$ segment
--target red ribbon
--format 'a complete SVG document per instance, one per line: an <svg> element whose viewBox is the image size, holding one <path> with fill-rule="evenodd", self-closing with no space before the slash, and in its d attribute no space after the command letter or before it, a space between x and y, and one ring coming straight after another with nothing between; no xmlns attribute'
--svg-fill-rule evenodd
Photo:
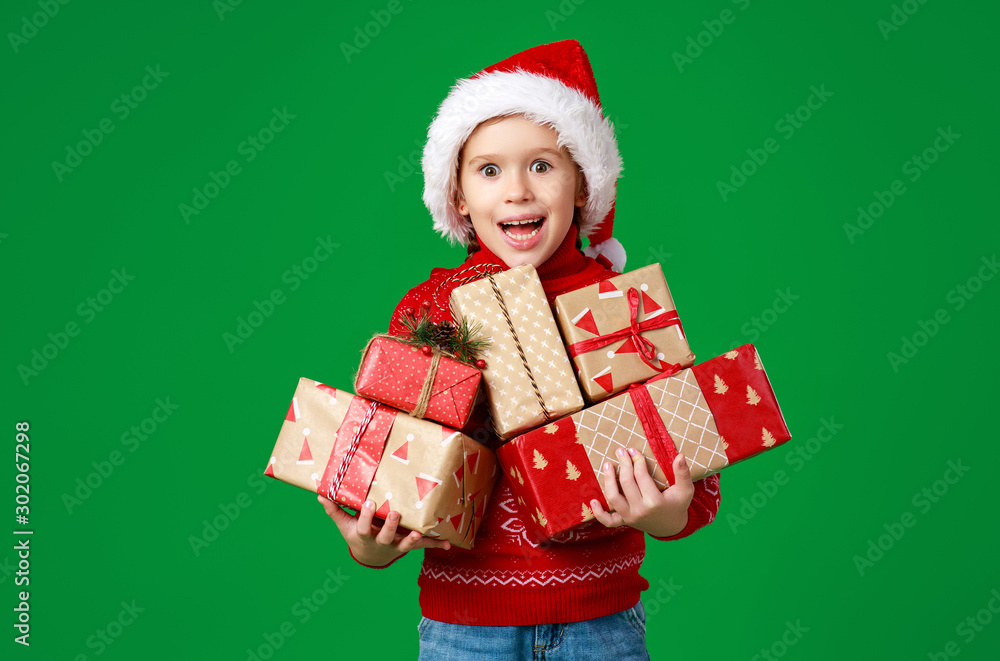
<svg viewBox="0 0 1000 661"><path fill-rule="evenodd" d="M673 485L675 481L672 465L678 453L675 445L647 390L646 385L653 381L669 377L679 371L679 367L675 365L667 365L667 370L643 384L634 384L629 387L628 393L654 457L666 476L669 485Z"/></svg>
<svg viewBox="0 0 1000 661"><path fill-rule="evenodd" d="M354 397L337 432L337 441L320 483L320 492L327 497L357 509L363 504L381 458L396 412L387 406L359 397ZM370 424L378 421L378 433L371 433Z"/></svg>
<svg viewBox="0 0 1000 661"><path fill-rule="evenodd" d="M655 345L649 340L640 334L672 325L677 325L682 328L677 311L673 310L653 318L638 322L638 314L640 299L638 290L631 286L627 291L627 297L630 315L630 326L607 334L577 342L568 347L569 357L574 358L581 354L596 350L619 340L629 337L633 339L638 355L643 362L652 369L662 372L671 368L680 369L677 364L664 363L661 367L656 367L652 362L655 358Z"/></svg>

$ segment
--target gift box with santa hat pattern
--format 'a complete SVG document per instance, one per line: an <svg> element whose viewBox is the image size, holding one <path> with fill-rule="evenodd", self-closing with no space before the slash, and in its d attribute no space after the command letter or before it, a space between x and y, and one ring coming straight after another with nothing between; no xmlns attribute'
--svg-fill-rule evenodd
<svg viewBox="0 0 1000 661"><path fill-rule="evenodd" d="M300 379L264 474L325 496L345 506L359 510L367 498L375 502L376 515L384 519L390 508L400 513L400 526L470 549L499 471L493 451L460 432L430 421L417 419L381 404L310 379Z"/></svg>

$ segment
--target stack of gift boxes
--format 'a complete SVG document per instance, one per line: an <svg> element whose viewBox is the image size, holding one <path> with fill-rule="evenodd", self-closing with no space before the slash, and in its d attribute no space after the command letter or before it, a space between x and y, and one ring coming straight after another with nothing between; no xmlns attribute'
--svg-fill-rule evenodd
<svg viewBox="0 0 1000 661"><path fill-rule="evenodd" d="M320 493L352 508L371 498L383 517L390 507L401 513L400 525L469 549L500 470L531 519L534 539L547 539L595 518L587 504L595 498L609 510L598 477L605 459L616 465L615 449L631 447L641 452L656 486L664 490L673 482L672 463L677 453L684 453L695 481L791 439L755 346L747 344L696 366L660 266L654 264L557 297L550 307L534 268L528 264L454 288L450 300L453 318L480 330L485 345L475 366L441 355L437 349L412 346L387 336L374 339L367 348L355 384L360 397L302 378L265 474ZM480 376L495 434L504 442L495 452L461 433L480 389Z"/></svg>
<svg viewBox="0 0 1000 661"><path fill-rule="evenodd" d="M480 388L481 372L476 368L444 355L439 350L414 347L387 336L374 337L366 349L355 382L356 395L310 379L300 378L265 474L325 496L345 506L359 510L367 499L374 501L376 516L384 519L391 509L400 513L400 526L470 549L499 472L494 452L458 430L467 423Z"/></svg>

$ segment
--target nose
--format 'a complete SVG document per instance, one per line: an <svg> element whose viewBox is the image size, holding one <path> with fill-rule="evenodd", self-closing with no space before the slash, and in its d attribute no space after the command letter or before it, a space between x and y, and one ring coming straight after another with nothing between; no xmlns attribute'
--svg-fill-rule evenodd
<svg viewBox="0 0 1000 661"><path fill-rule="evenodd" d="M507 175L505 183L504 199L508 202L520 202L532 199L532 194L527 174L519 169L515 169Z"/></svg>

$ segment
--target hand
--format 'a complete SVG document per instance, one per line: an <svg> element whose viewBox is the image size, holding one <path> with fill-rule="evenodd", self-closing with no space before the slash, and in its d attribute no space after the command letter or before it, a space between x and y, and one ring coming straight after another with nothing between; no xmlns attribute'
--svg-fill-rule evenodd
<svg viewBox="0 0 1000 661"><path fill-rule="evenodd" d="M626 524L658 537L669 537L681 532L687 524L688 516L687 512L694 494L694 487L684 454L678 454L673 463L675 483L661 493L649 474L644 455L631 448L627 454L619 449L620 467L617 481L611 462L605 462L603 467L604 493L609 506L614 509L613 513L606 512L598 500L591 499L591 508L596 519L607 527L617 527ZM621 493L618 488L619 480L621 484Z"/></svg>
<svg viewBox="0 0 1000 661"><path fill-rule="evenodd" d="M374 506L373 501L367 500L357 516L351 516L337 504L322 495L318 495L318 499L326 512L336 524L356 559L363 564L381 568L411 550L419 548L439 548L450 549L451 543L423 536L419 531L402 532L397 530L400 514L391 510L384 525L373 524Z"/></svg>

